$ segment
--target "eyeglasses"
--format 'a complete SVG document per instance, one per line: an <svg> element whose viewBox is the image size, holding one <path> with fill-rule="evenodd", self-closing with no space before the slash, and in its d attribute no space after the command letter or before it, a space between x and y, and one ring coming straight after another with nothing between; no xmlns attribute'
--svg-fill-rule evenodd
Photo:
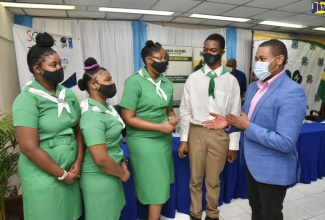
<svg viewBox="0 0 325 220"><path fill-rule="evenodd" d="M152 56L152 58L154 58L160 61L161 62L168 62L168 59L165 58L165 59L161 57L159 58L160 57L156 57Z"/></svg>

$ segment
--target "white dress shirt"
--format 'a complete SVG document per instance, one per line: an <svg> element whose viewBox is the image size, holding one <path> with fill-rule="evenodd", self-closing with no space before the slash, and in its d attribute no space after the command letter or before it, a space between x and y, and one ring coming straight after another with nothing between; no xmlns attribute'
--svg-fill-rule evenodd
<svg viewBox="0 0 325 220"><path fill-rule="evenodd" d="M202 126L202 122L204 121L213 119L214 117L209 115L210 111L224 116L230 113L232 114L239 115L241 107L240 88L237 79L230 73L221 74L224 67L223 65L213 71L218 76L214 78L215 84L215 100L212 96L208 96L208 92L210 77L205 75L212 70L205 64L204 68L205 72L200 69L190 75L185 84L182 98L180 106L180 114L182 117L180 124L181 141L188 141L189 124L191 123ZM230 137L229 150L239 150L239 144L240 132L234 132L229 135Z"/></svg>

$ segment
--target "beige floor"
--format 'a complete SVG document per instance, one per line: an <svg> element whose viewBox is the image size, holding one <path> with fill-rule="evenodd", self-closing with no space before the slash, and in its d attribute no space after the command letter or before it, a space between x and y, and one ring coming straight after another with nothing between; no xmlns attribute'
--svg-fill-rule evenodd
<svg viewBox="0 0 325 220"><path fill-rule="evenodd" d="M325 177L309 184L298 184L288 190L287 194L285 199L283 212L284 214L285 220L325 220ZM247 199L234 199L228 204L223 204L220 208L220 220L250 220L251 215L251 211ZM189 220L189 216L185 214L180 213L176 213L175 220ZM162 216L160 220L173 220ZM201 218L204 219L205 215Z"/></svg>

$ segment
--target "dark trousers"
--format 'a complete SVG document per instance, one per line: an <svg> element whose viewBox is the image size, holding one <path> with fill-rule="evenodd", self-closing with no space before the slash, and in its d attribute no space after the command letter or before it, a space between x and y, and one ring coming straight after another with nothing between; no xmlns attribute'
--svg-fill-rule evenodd
<svg viewBox="0 0 325 220"><path fill-rule="evenodd" d="M282 205L285 197L288 186L283 186L266 184L262 183L256 181L251 174L247 168L247 173L249 205L251 206L252 212L252 220L283 220L283 212L282 214L283 205Z"/></svg>

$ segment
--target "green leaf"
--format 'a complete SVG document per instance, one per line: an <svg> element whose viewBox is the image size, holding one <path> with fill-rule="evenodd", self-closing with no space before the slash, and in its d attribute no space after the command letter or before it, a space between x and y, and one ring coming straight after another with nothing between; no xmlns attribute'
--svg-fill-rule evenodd
<svg viewBox="0 0 325 220"><path fill-rule="evenodd" d="M10 176L11 177L18 174L18 161L20 153L14 150L18 143L15 134L12 118L10 114L0 110L0 171L1 169L0 176L0 197L3 198L7 195L13 195L18 193L16 186L12 186L8 185Z"/></svg>

